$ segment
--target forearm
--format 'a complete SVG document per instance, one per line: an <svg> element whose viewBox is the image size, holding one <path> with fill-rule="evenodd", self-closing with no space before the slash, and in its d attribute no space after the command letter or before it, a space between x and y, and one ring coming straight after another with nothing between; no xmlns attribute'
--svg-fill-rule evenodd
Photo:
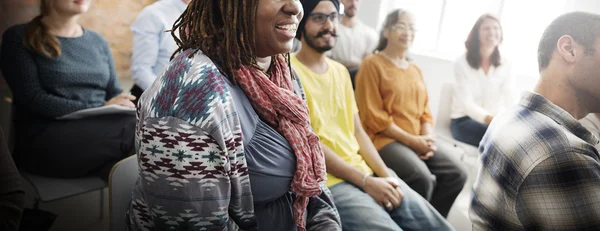
<svg viewBox="0 0 600 231"><path fill-rule="evenodd" d="M398 126L394 123L391 123L386 129L381 132L382 134L399 142L406 145L410 145L413 135L407 132Z"/></svg>
<svg viewBox="0 0 600 231"><path fill-rule="evenodd" d="M426 135L433 134L433 125L431 123L425 122L421 124L421 129L420 134L422 135Z"/></svg>
<svg viewBox="0 0 600 231"><path fill-rule="evenodd" d="M323 148L325 154L326 168L328 173L336 177L344 180L359 187L362 185L362 181L364 177L365 173L361 172L360 170L349 164L340 157L332 150L325 145L321 144Z"/></svg>
<svg viewBox="0 0 600 231"><path fill-rule="evenodd" d="M382 177L389 177L390 175L389 170L386 165L381 158L377 150L368 136L363 130L356 130L356 138L359 144L360 148L359 152L365 161L377 176Z"/></svg>

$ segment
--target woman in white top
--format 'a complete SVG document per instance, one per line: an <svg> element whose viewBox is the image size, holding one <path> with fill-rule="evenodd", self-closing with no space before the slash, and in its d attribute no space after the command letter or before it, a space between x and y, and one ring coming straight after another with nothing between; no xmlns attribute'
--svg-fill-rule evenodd
<svg viewBox="0 0 600 231"><path fill-rule="evenodd" d="M488 126L496 114L513 103L514 97L512 91L512 78L510 68L505 59L501 57L498 47L502 40L502 30L499 20L492 15L486 14L480 17L473 27L465 44L468 51L455 62L455 76L457 81L453 98L451 118L451 129L453 137L457 140L474 146L478 146Z"/></svg>

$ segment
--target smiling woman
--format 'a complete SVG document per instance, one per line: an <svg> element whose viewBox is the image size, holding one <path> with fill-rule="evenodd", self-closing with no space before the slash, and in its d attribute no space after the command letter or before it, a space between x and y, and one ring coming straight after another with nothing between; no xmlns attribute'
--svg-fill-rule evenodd
<svg viewBox="0 0 600 231"><path fill-rule="evenodd" d="M298 23L303 14L298 0L238 0L232 1L210 0L192 0L186 10L175 23L172 33L179 47L167 68L145 92L140 99L136 132L136 147L140 168L140 177L134 190L128 215L130 230L254 230L340 230L340 222L328 190L324 185L325 175L323 153L318 143L318 138L311 128L303 91L298 80L292 76L288 61Z"/></svg>

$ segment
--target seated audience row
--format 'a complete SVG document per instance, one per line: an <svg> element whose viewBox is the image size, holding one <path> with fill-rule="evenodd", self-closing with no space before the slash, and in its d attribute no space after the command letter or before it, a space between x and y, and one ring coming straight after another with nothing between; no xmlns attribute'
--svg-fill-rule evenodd
<svg viewBox="0 0 600 231"><path fill-rule="evenodd" d="M14 120L16 128L15 160L19 167L32 173L54 177L80 177L96 173L106 180L113 165L120 160L134 153L134 142L135 116L131 114L123 115L117 114L91 117L74 120L58 120L62 116L81 110L113 105L134 108L133 97L128 94L122 93L108 43L98 34L82 27L78 22L78 18L87 11L92 1L42 0L41 5L41 14L28 23L9 28L3 36L0 58L0 69L13 94L14 110Z"/></svg>
<svg viewBox="0 0 600 231"><path fill-rule="evenodd" d="M319 137L324 150L328 175L327 185L330 189L345 230L453 230L443 217L447 212L438 213L428 201L397 177L393 170L389 169L379 155L376 148L362 126L348 72L344 66L326 57L325 53L333 47L337 41L335 37L340 16L334 4L330 1L302 1L307 16L302 20L296 35L302 42L299 52L291 58L292 67L297 71L305 90L312 126ZM391 14L398 19L399 14ZM454 198L448 198L451 204Z"/></svg>

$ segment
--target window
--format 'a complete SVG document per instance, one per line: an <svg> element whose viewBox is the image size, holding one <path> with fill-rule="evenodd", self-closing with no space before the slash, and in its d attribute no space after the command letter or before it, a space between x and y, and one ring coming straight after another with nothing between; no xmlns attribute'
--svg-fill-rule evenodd
<svg viewBox="0 0 600 231"><path fill-rule="evenodd" d="M465 52L464 43L473 25L481 14L490 13L500 18L504 33L504 39L501 50L510 60L517 75L537 77L537 45L545 27L555 18L561 14L576 8L588 8L592 6L581 6L577 7L575 1L563 0L548 1L544 0L417 0L382 0L382 9L378 26L382 23L387 13L398 8L406 9L415 15L417 32L413 49L415 53L424 52L429 54L434 53L443 57L457 57Z"/></svg>
<svg viewBox="0 0 600 231"><path fill-rule="evenodd" d="M503 14L501 21L504 33L503 52L507 54L511 61L514 69L519 74L529 76L538 76L537 50L539 41L546 27L559 15L565 12L565 0L558 1L532 0L523 1L521 0L505 0ZM540 6L544 6L541 11ZM530 13L535 11L535 14Z"/></svg>
<svg viewBox="0 0 600 231"><path fill-rule="evenodd" d="M405 0L399 1L391 0L389 7L385 7L390 12L400 8L410 12L415 15L415 24L417 32L414 43L415 49L426 51L434 51L437 45L439 25L442 13L442 9L444 0ZM378 30L380 30L384 20L387 15L387 11L386 14L382 15L380 21L381 21L378 25Z"/></svg>

